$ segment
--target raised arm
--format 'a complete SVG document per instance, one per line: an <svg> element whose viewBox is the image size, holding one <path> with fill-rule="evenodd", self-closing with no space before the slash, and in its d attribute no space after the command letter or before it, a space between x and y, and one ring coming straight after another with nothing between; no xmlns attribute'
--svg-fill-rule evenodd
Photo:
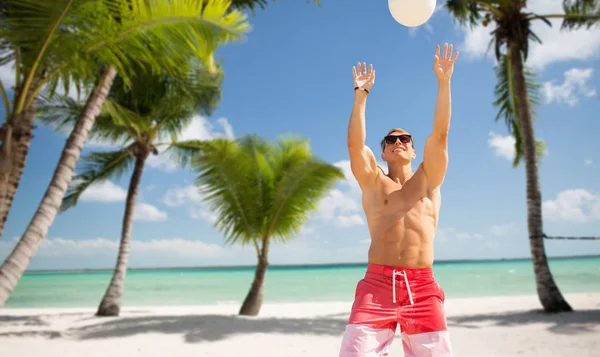
<svg viewBox="0 0 600 357"><path fill-rule="evenodd" d="M354 101L349 121L347 142L352 172L362 189L374 181L377 174L377 166L375 157L373 153L365 144L366 134L365 113L367 97L375 81L375 72L370 64L368 71L365 63L362 64L358 63L358 68L353 66L354 84Z"/></svg>
<svg viewBox="0 0 600 357"><path fill-rule="evenodd" d="M445 44L444 49L443 56L440 56L440 47L436 45L436 54L433 68L438 80L438 91L432 133L425 141L423 166L428 185L430 189L434 189L442 185L446 172L448 164L448 136L450 124L451 112L451 88L450 81L453 71L454 63L458 57L458 50L452 59L452 54L453 46Z"/></svg>

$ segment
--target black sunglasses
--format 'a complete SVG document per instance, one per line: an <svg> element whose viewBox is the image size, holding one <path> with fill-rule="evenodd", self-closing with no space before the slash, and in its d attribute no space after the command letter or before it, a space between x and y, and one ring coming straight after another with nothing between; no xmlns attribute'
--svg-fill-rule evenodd
<svg viewBox="0 0 600 357"><path fill-rule="evenodd" d="M389 135L384 138L386 143L390 145L395 144L398 139L403 143L409 143L411 140L411 135L407 134L403 134L399 135Z"/></svg>

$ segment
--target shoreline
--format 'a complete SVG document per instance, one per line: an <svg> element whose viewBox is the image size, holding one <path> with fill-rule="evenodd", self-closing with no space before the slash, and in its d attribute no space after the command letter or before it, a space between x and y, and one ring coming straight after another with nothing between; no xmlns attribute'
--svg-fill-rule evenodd
<svg viewBox="0 0 600 357"><path fill-rule="evenodd" d="M121 304L121 311L138 310L142 309L155 311L166 310L179 310L183 309L198 310L203 310L239 308L243 302L243 298L238 301L231 301L209 304L175 304L171 305L135 304L131 305ZM51 306L47 307L6 307L0 308L0 317L3 315L2 311L19 314L27 314L32 312L39 313L61 313L84 312L96 309L101 300L98 300L98 303L90 306L62 307ZM541 304L537 295L527 294L515 294L513 295L493 295L461 297L446 297L446 304L462 303L476 301L491 301L500 300L504 301L513 300L519 301L526 300L528 301L535 300L541 308ZM283 308L301 306L339 306L342 304L351 305L353 300L336 300L312 301L308 300L303 302L293 301L281 301L263 302L263 306L272 307L279 307ZM561 292L568 302L568 296L574 296L576 299L582 296L596 296L600 305L600 290L595 291L575 292Z"/></svg>
<svg viewBox="0 0 600 357"><path fill-rule="evenodd" d="M445 303L448 316L464 314L468 309L461 308L474 302L473 312L482 311L495 312L499 313L526 309L532 311L538 310L542 313L542 306L537 295L526 294L524 295L488 296L474 297L447 297ZM142 310L157 313L175 312L230 311L237 315L237 310L242 304L242 300L238 303L215 304L163 305L134 305L130 306L122 305L121 312L126 314ZM252 318L258 318L269 315L274 311L285 311L282 316L290 316L289 312L294 308L307 308L312 312L325 311L346 306L349 310L353 301L350 299L334 301L278 302L267 302L262 305L261 314ZM0 308L0 317L13 315L62 314L96 312L97 306L91 307L36 307ZM578 302L590 299L596 301L600 311L600 292L590 291L591 292L562 293L568 303L572 300ZM305 316L310 317L312 313L302 312ZM570 303L574 310L578 310L574 303ZM266 315L262 313L267 310Z"/></svg>
<svg viewBox="0 0 600 357"><path fill-rule="evenodd" d="M184 306L124 306L119 317L96 317L94 308L47 308L0 310L0 346L13 355L56 357L79 357L84 350L87 357L158 357L166 354L181 357L229 357L233 356L262 357L274 357L337 356L352 301L321 303L265 303L257 317L238 316L239 305L215 306L210 305ZM488 298L448 298L445 305L448 328L455 357L485 357L590 356L600 345L600 293L563 294L575 311L568 313L542 313L537 295ZM389 357L403 357L400 331L396 331Z"/></svg>
<svg viewBox="0 0 600 357"><path fill-rule="evenodd" d="M216 266L212 265L210 266L193 266L151 267L128 267L128 271L149 271L172 270L204 270L208 271L215 270L242 270L255 269L256 265L240 265ZM365 267L369 263L363 262L341 262L337 263L292 264L271 264L268 269L278 270L308 268L356 267ZM504 262L523 262L532 261L531 257L525 257L488 259L448 259L436 260L433 265L440 264L481 263ZM63 269L37 269L27 270L24 274L55 273L71 273L104 272L112 272L115 267L107 267L103 268ZM555 260L580 259L600 258L600 255L574 255L572 256L547 256L548 261Z"/></svg>

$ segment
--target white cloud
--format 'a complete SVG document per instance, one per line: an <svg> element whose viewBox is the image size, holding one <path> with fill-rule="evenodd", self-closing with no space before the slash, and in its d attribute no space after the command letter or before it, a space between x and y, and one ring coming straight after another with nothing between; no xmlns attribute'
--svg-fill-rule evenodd
<svg viewBox="0 0 600 357"><path fill-rule="evenodd" d="M515 139L510 135L504 136L493 133L495 132L490 132L488 142L489 146L493 149L495 154L507 160L512 161L515 155L515 149L514 147L515 143Z"/></svg>
<svg viewBox="0 0 600 357"><path fill-rule="evenodd" d="M7 91L12 90L15 84L15 74L14 61L12 61L2 66L0 66L0 80Z"/></svg>
<svg viewBox="0 0 600 357"><path fill-rule="evenodd" d="M342 160L333 164L343 170L345 176L345 180L339 184L337 188L330 190L326 196L321 199L317 212L314 217L332 225L345 228L365 224L363 217L361 201L362 193L358 184L351 171L349 160Z"/></svg>
<svg viewBox="0 0 600 357"><path fill-rule="evenodd" d="M318 218L324 221L340 227L349 227L353 225L361 225L365 223L362 218L358 213L360 210L360 203L350 190L342 191L338 189L332 189L326 196L321 199L317 212Z"/></svg>
<svg viewBox="0 0 600 357"><path fill-rule="evenodd" d="M78 240L61 238L44 239L36 256L47 257L74 257L108 255L113 255L117 253L120 241L103 238L87 239ZM178 256L190 256L203 257L212 256L225 253L225 249L219 245L206 243L199 240L187 240L179 238L170 238L166 239L155 239L147 241L131 240L131 254L135 255L147 253L167 254L172 254ZM13 249L18 240L17 236L11 240L6 240L0 241L0 256L5 256Z"/></svg>
<svg viewBox="0 0 600 357"><path fill-rule="evenodd" d="M575 60L586 60L597 56L600 52L600 32L595 29L583 29L572 31L560 30L562 20L558 19L551 19L552 27L539 20L533 21L532 30L541 39L542 44L530 41L528 64L536 70L542 70L547 66L553 63ZM472 30L467 28L461 29L464 33L464 42L458 47L467 55L471 57L481 57L486 54L491 37L490 33L493 29L492 24L485 28L480 26ZM563 13L561 1L537 0L528 0L528 8L524 11L531 11L543 15ZM489 54L493 59L493 46Z"/></svg>
<svg viewBox="0 0 600 357"><path fill-rule="evenodd" d="M124 201L127 195L127 191L111 182L107 180L93 185L89 187L81 194L80 199L81 201L94 202L119 202Z"/></svg>
<svg viewBox="0 0 600 357"><path fill-rule="evenodd" d="M464 232L451 227L446 227L437 229L435 241L438 242L446 247L452 247L452 249L462 250L464 247L468 246L472 248L476 246L480 246L489 249L494 249L499 246L499 242L497 238L491 238L490 236L475 232Z"/></svg>
<svg viewBox="0 0 600 357"><path fill-rule="evenodd" d="M216 120L220 128L216 128L213 124L204 117L196 115L191 122L182 132L178 139L179 141L196 140L209 140L215 138L227 137L231 139L235 138L232 127L226 118L220 118ZM166 172L174 172L179 168L164 155L162 155L166 149L164 146L159 149L159 155L151 155L148 159L146 163L148 166L159 169ZM168 138L163 139L168 140Z"/></svg>
<svg viewBox="0 0 600 357"><path fill-rule="evenodd" d="M195 210L193 207L190 211L190 216L195 219L198 219L203 220L211 224L212 225L214 225L218 217L217 213L208 210L204 208L196 208Z"/></svg>
<svg viewBox="0 0 600 357"><path fill-rule="evenodd" d="M214 224L217 218L217 214L208 209L204 201L204 197L197 186L193 185L189 185L184 187L175 187L167 190L161 201L170 207L177 207L188 206L190 216L195 219L200 219L212 224Z"/></svg>
<svg viewBox="0 0 600 357"><path fill-rule="evenodd" d="M584 165L588 166L592 164L592 160L590 159L585 159L584 161Z"/></svg>
<svg viewBox="0 0 600 357"><path fill-rule="evenodd" d="M219 129L215 129L215 127L208 119L198 115L196 115L188 126L183 131L179 138L180 141L193 140L209 140L215 138L226 137L232 139L234 139L233 129L226 118L220 118L216 120L220 127Z"/></svg>
<svg viewBox="0 0 600 357"><path fill-rule="evenodd" d="M182 256L188 255L201 257L224 253L225 249L219 245L206 243L198 240L189 240L177 238L171 239L160 239L148 241L132 241L132 252L153 252L162 254L165 253L173 253Z"/></svg>
<svg viewBox="0 0 600 357"><path fill-rule="evenodd" d="M80 198L81 201L92 202L101 202L105 203L114 202L124 202L127 196L127 191L121 187L107 180L93 185L91 186L83 192ZM158 208L150 204L138 201L135 208L134 215L134 220L147 221L165 221L167 218L167 213L159 210Z"/></svg>
<svg viewBox="0 0 600 357"><path fill-rule="evenodd" d="M166 212L160 210L156 207L150 204L142 202L137 202L135 207L134 216L134 220L143 221L152 221L161 222L166 220L168 216Z"/></svg>
<svg viewBox="0 0 600 357"><path fill-rule="evenodd" d="M578 68L572 68L564 73L564 82L561 84L554 84L554 81L548 81L543 84L543 90L547 103L557 102L558 103L565 103L571 106L575 106L581 97L592 97L596 95L596 90L592 88L588 87L588 80L592 77L593 69L591 68L582 69Z"/></svg>
<svg viewBox="0 0 600 357"><path fill-rule="evenodd" d="M509 223L494 225L490 228L490 232L494 235L500 237L514 236L515 235L521 232L521 226L515 223L510 222L512 223Z"/></svg>
<svg viewBox="0 0 600 357"><path fill-rule="evenodd" d="M554 200L548 200L542 203L542 208L544 217L550 220L559 220L578 223L584 223L596 221L600 221L600 195L594 194L584 189L569 189L560 192Z"/></svg>
<svg viewBox="0 0 600 357"><path fill-rule="evenodd" d="M301 227L299 234L300 237L303 237L314 236L318 238L319 236L320 235L316 234L316 229L313 227L304 225L304 226Z"/></svg>
<svg viewBox="0 0 600 357"><path fill-rule="evenodd" d="M14 90L16 74L14 66L14 60L0 67L0 79L6 91L12 91ZM77 97L77 93L76 86L71 82L68 92L68 96L76 100L86 98L86 92L84 88L82 88L81 95L80 99ZM56 93L60 95L64 95L65 94L63 81L59 81L56 89Z"/></svg>
<svg viewBox="0 0 600 357"><path fill-rule="evenodd" d="M463 232L451 227L447 227L443 228L438 228L436 235L436 239L443 242L448 242L458 240L460 241L472 239L482 239L483 235L476 233Z"/></svg>

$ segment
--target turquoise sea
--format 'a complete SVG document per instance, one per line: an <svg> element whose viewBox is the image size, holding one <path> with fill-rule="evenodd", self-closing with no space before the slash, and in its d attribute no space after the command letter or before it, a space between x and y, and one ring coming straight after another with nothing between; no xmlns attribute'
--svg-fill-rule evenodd
<svg viewBox="0 0 600 357"><path fill-rule="evenodd" d="M222 268L141 269L129 271L125 282L124 306L153 306L232 304L240 305L250 287L254 272L253 267L229 267ZM435 277L445 290L447 298L522 295L536 294L531 260L523 260L437 262L434 266ZM304 266L271 266L267 272L265 296L265 303L298 302L351 301L357 281L364 276L366 264L350 265ZM6 303L5 308L61 307L85 307L96 308L110 280L112 272L108 271L77 271L29 272L25 274ZM554 278L563 293L600 292L600 257L581 257L577 258L550 258L550 265Z"/></svg>

